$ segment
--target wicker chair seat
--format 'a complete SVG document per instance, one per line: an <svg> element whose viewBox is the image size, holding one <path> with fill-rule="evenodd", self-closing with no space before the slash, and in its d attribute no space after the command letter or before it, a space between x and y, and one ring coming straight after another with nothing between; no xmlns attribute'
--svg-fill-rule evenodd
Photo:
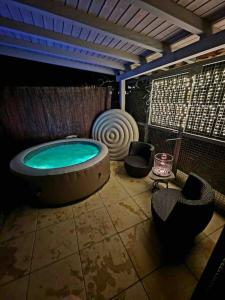
<svg viewBox="0 0 225 300"><path fill-rule="evenodd" d="M207 182L197 175L193 173L191 173L182 191L171 189L166 189L158 191L153 194L151 206L153 219L161 234L163 234L168 237L173 236L177 238L192 238L203 230L208 224L212 217L214 209L214 194L211 187Z"/></svg>

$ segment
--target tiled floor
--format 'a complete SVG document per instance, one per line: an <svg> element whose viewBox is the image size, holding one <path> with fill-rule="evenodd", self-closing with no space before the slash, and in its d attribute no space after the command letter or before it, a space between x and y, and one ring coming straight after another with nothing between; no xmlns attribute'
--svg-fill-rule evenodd
<svg viewBox="0 0 225 300"><path fill-rule="evenodd" d="M141 179L133 179L127 176L121 162L111 162L111 177L109 181L98 193L79 203L61 208L53 209L36 209L32 208L18 209L10 214L0 234L0 299L7 300L52 300L61 299L65 296L71 294L79 295L81 299L100 300L106 299L121 300L161 300L189 300L192 293L219 236L222 227L225 223L225 219L216 213L207 228L197 237L192 250L183 262L179 264L165 263L155 228L151 218L150 202L152 182L148 177Z"/></svg>

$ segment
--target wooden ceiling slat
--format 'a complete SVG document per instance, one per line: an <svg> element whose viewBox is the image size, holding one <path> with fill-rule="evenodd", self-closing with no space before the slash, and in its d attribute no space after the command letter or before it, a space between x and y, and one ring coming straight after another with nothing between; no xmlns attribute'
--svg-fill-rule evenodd
<svg viewBox="0 0 225 300"><path fill-rule="evenodd" d="M71 36L77 38L79 35L81 31L81 27L73 25L72 32L71 31Z"/></svg>
<svg viewBox="0 0 225 300"><path fill-rule="evenodd" d="M50 16L43 16L44 28L49 30L53 30L53 25L54 21L53 23L53 18Z"/></svg>
<svg viewBox="0 0 225 300"><path fill-rule="evenodd" d="M66 3L65 1L66 5L76 8L78 3L78 0L66 0Z"/></svg>
<svg viewBox="0 0 225 300"><path fill-rule="evenodd" d="M22 16L22 18L25 23L33 25L33 20L31 12L27 9L24 9L20 11Z"/></svg>
<svg viewBox="0 0 225 300"><path fill-rule="evenodd" d="M4 2L0 2L0 14L2 17L11 18L11 15L7 6Z"/></svg>
<svg viewBox="0 0 225 300"><path fill-rule="evenodd" d="M148 35L157 28L161 26L163 23L164 25L165 20L164 22L161 18L157 18L141 31L141 34Z"/></svg>
<svg viewBox="0 0 225 300"><path fill-rule="evenodd" d="M90 32L90 30L86 28L82 28L81 32L80 33L79 38L83 40L87 40L87 38Z"/></svg>
<svg viewBox="0 0 225 300"><path fill-rule="evenodd" d="M63 34L70 35L71 35L72 30L73 26L72 23L68 22L64 22L63 33Z"/></svg>
<svg viewBox="0 0 225 300"><path fill-rule="evenodd" d="M60 33L62 33L63 29L63 24L64 22L62 20L58 19L54 19L54 31ZM41 25L40 27L42 27Z"/></svg>
<svg viewBox="0 0 225 300"><path fill-rule="evenodd" d="M93 0L90 7L89 12L90 13L96 16L99 15L101 9L105 1L106 0Z"/></svg>
<svg viewBox="0 0 225 300"><path fill-rule="evenodd" d="M209 1L210 0L196 0L194 1L189 4L185 6L185 8L191 11L195 11L196 10Z"/></svg>
<svg viewBox="0 0 225 300"><path fill-rule="evenodd" d="M108 46L108 45L112 40L112 38L108 36L109 37L106 36L102 42L101 45Z"/></svg>
<svg viewBox="0 0 225 300"><path fill-rule="evenodd" d="M205 32L209 32L210 28L209 24L204 20L203 20L198 16L190 11L184 8L183 6L179 5L173 1L169 0L157 1L159 0L135 0L134 2L131 0L127 0L131 3L135 3L136 6L145 10L154 15L159 17L164 20L166 20L172 24L176 25L181 28L192 33L196 33L199 34Z"/></svg>
<svg viewBox="0 0 225 300"><path fill-rule="evenodd" d="M84 1L79 1L77 9L78 8L80 10L82 10L86 12L87 12L89 7L91 3L91 0L86 0Z"/></svg>
<svg viewBox="0 0 225 300"><path fill-rule="evenodd" d="M122 49L123 46L127 44L125 41L120 41L115 47L115 49Z"/></svg>
<svg viewBox="0 0 225 300"><path fill-rule="evenodd" d="M112 11L117 4L118 2L118 0L107 0L104 5L99 15L99 17L106 19L109 17Z"/></svg>
<svg viewBox="0 0 225 300"><path fill-rule="evenodd" d="M139 10L139 8L138 8L133 5L131 5L120 19L118 22L119 25L127 27L127 23L128 23L134 18L136 14Z"/></svg>
<svg viewBox="0 0 225 300"><path fill-rule="evenodd" d="M87 39L87 41L91 42L95 42L95 40L97 37L98 33L92 30L90 33L90 34Z"/></svg>
<svg viewBox="0 0 225 300"><path fill-rule="evenodd" d="M176 3L182 6L186 6L192 2L194 1L192 0L180 0ZM175 0L175 2L176 2L176 1Z"/></svg>
<svg viewBox="0 0 225 300"><path fill-rule="evenodd" d="M41 12L39 13L54 15L56 19L61 19L65 21L69 20L70 21L76 24L80 24L81 26L92 30L92 27L96 31L102 34L108 35L112 37L118 38L124 41L152 51L163 52L163 44L160 42L150 37L145 36L141 36L135 32L132 32L124 27L105 20L83 12L76 10L69 9L68 7L55 3L51 6L51 2L47 1L47 2L39 0L19 0L15 2L17 6L21 8L28 7L34 11ZM104 8L105 6L109 2L105 2ZM8 1L15 3L12 0ZM113 12L113 10L110 11Z"/></svg>
<svg viewBox="0 0 225 300"><path fill-rule="evenodd" d="M98 33L98 34L94 42L97 44L101 44L103 41L105 37L106 39L106 35L104 34Z"/></svg>
<svg viewBox="0 0 225 300"><path fill-rule="evenodd" d="M153 14L148 14L138 25L133 28L133 30L137 32L141 32L145 28L151 23L155 20L157 19L157 17L152 15Z"/></svg>
<svg viewBox="0 0 225 300"><path fill-rule="evenodd" d="M143 49L142 49L139 47L131 53L138 55L142 55L143 51Z"/></svg>
<svg viewBox="0 0 225 300"><path fill-rule="evenodd" d="M165 41L169 38L173 36L179 32L180 32L180 29L178 28L174 25L171 26L171 27L166 30L163 31L154 38L156 38L161 41Z"/></svg>
<svg viewBox="0 0 225 300"><path fill-rule="evenodd" d="M113 48L121 41L119 40L114 38L110 43L108 46L108 47Z"/></svg>
<svg viewBox="0 0 225 300"><path fill-rule="evenodd" d="M108 19L110 21L114 23L117 23L118 21L126 11L130 5L126 2L122 0L120 0L118 4L116 6Z"/></svg>
<svg viewBox="0 0 225 300"><path fill-rule="evenodd" d="M144 19L148 14L149 13L143 10L139 10L130 20L126 25L126 28L133 30L138 24L144 20Z"/></svg>
<svg viewBox="0 0 225 300"><path fill-rule="evenodd" d="M32 12L32 14L35 27L36 26L44 28L44 25L43 16L36 12ZM55 21L54 19L53 26L54 27L55 25Z"/></svg>
<svg viewBox="0 0 225 300"><path fill-rule="evenodd" d="M224 3L224 0L213 0L209 1L200 7L199 9L195 10L195 14L202 15L207 13L211 13L214 7L218 7L217 6Z"/></svg>
<svg viewBox="0 0 225 300"><path fill-rule="evenodd" d="M149 33L148 35L154 37L158 36L160 33L164 32L169 29L173 26L175 25L172 25L169 23L165 21L164 22Z"/></svg>
<svg viewBox="0 0 225 300"><path fill-rule="evenodd" d="M7 6L9 10L9 14L12 18L13 20L22 22L23 21L21 13L19 9L20 8L14 7L16 6L10 5L8 2Z"/></svg>

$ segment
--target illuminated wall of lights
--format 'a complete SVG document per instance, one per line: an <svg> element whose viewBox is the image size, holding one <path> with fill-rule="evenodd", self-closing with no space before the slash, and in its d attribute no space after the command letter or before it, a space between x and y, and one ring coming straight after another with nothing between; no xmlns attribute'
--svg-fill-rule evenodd
<svg viewBox="0 0 225 300"><path fill-rule="evenodd" d="M216 63L203 66L200 73L191 77L188 73L159 79L153 80L152 85L150 115L150 124L173 129L184 129L185 132L189 133L221 140L225 140L225 61Z"/></svg>
<svg viewBox="0 0 225 300"><path fill-rule="evenodd" d="M150 122L152 125L156 125L169 128L178 129L184 127L185 117L187 115L188 103L190 97L191 87L191 80L190 76L186 73L159 79L153 80L152 85L150 115Z"/></svg>
<svg viewBox="0 0 225 300"><path fill-rule="evenodd" d="M225 72L225 62L214 64L208 65L203 67L201 73L196 75L191 100L185 132L192 133L199 135L225 140Z"/></svg>

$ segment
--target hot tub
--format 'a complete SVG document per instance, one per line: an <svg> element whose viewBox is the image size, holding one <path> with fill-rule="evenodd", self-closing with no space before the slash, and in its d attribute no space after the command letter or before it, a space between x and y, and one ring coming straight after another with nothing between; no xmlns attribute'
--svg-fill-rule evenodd
<svg viewBox="0 0 225 300"><path fill-rule="evenodd" d="M33 185L37 191L40 201L46 204L53 205L59 205L87 197L102 187L110 177L110 167L108 149L105 145L95 140L75 138L76 139L64 139L38 145L25 150L20 153L11 160L10 164L10 168L12 172L22 177Z"/></svg>

